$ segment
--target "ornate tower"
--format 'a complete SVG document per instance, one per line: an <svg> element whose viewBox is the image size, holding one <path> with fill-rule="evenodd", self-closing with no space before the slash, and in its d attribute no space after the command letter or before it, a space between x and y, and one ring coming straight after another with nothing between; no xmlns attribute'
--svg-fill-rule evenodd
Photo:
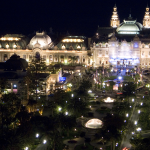
<svg viewBox="0 0 150 150"><path fill-rule="evenodd" d="M146 28L150 28L150 14L148 5L147 4L145 15L143 21L143 26Z"/></svg>
<svg viewBox="0 0 150 150"><path fill-rule="evenodd" d="M113 9L113 13L110 21L110 26L114 28L118 27L120 25L120 21L117 13L117 9L116 4Z"/></svg>

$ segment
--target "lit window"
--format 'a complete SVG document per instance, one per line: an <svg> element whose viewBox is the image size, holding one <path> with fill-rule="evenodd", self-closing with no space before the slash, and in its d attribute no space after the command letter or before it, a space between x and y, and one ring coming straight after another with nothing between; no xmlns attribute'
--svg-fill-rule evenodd
<svg viewBox="0 0 150 150"><path fill-rule="evenodd" d="M51 54L49 57L49 61L52 61L53 58Z"/></svg>
<svg viewBox="0 0 150 150"><path fill-rule="evenodd" d="M32 55L29 55L29 61L32 61Z"/></svg>
<svg viewBox="0 0 150 150"><path fill-rule="evenodd" d="M66 48L63 44L62 47L62 49L65 49Z"/></svg>
<svg viewBox="0 0 150 150"><path fill-rule="evenodd" d="M78 44L77 49L81 49L81 46L79 45Z"/></svg>
<svg viewBox="0 0 150 150"><path fill-rule="evenodd" d="M23 59L26 59L26 55L23 55Z"/></svg>
<svg viewBox="0 0 150 150"><path fill-rule="evenodd" d="M62 42L84 42L84 40L82 39L63 39Z"/></svg>
<svg viewBox="0 0 150 150"><path fill-rule="evenodd" d="M7 50L9 47L9 45L7 43L6 46Z"/></svg>
<svg viewBox="0 0 150 150"><path fill-rule="evenodd" d="M3 37L1 38L0 39L0 40L5 41L18 41L22 38L10 37Z"/></svg>
<svg viewBox="0 0 150 150"><path fill-rule="evenodd" d="M17 46L15 43L13 46L14 49L18 47Z"/></svg>
<svg viewBox="0 0 150 150"><path fill-rule="evenodd" d="M8 58L7 54L4 54L4 60L5 62Z"/></svg>
<svg viewBox="0 0 150 150"><path fill-rule="evenodd" d="M46 61L46 55L43 55L43 60Z"/></svg>

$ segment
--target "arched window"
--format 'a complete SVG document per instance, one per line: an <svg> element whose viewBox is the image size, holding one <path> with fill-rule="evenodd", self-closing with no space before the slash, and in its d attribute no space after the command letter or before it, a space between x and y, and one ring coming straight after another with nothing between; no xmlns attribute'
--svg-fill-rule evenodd
<svg viewBox="0 0 150 150"><path fill-rule="evenodd" d="M51 55L49 55L49 61L52 62L53 58L53 56Z"/></svg>
<svg viewBox="0 0 150 150"><path fill-rule="evenodd" d="M4 54L4 61L7 61L8 58L7 54Z"/></svg>
<svg viewBox="0 0 150 150"><path fill-rule="evenodd" d="M38 52L36 52L35 57L39 59L40 57L40 53Z"/></svg>

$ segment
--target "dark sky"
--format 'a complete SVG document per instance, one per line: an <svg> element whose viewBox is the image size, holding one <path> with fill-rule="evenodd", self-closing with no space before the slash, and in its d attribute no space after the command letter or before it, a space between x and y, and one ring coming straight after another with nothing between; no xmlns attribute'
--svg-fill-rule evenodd
<svg viewBox="0 0 150 150"><path fill-rule="evenodd" d="M36 31L49 31L49 28L52 27L54 32L59 32L66 33L67 31L72 34L91 36L96 32L97 26L109 26L110 20L112 13L113 7L115 3L115 0L90 0L92 1L86 0L3 0L0 4L0 35L11 33L21 33L27 35ZM123 21L123 19L128 17L131 9L131 13L134 18L138 21L142 23L143 18L145 13L145 9L147 5L147 0L116 0L117 7L120 20ZM150 6L150 0L149 3Z"/></svg>

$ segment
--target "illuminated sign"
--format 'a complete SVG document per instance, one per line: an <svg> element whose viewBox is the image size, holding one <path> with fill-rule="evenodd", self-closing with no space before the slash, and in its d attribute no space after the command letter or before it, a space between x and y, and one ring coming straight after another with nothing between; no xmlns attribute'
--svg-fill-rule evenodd
<svg viewBox="0 0 150 150"><path fill-rule="evenodd" d="M66 77L59 77L59 81L66 81Z"/></svg>

